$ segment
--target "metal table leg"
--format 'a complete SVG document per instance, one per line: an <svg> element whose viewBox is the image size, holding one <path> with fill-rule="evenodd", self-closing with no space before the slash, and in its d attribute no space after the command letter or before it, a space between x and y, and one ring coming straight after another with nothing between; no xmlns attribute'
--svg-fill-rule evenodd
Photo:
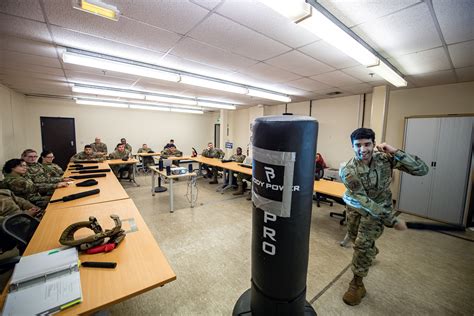
<svg viewBox="0 0 474 316"><path fill-rule="evenodd" d="M170 198L169 196L170 200L170 213L172 213L174 212L173 203L174 198L173 193L173 178L169 178L169 184Z"/></svg>

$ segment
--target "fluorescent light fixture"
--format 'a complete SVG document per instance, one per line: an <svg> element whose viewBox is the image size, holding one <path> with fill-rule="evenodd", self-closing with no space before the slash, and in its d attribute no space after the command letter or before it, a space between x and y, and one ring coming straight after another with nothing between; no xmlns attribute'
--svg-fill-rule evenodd
<svg viewBox="0 0 474 316"><path fill-rule="evenodd" d="M297 21L311 14L311 6L303 0L258 0L265 5L272 8L275 11L288 18L293 21Z"/></svg>
<svg viewBox="0 0 474 316"><path fill-rule="evenodd" d="M185 75L181 75L181 83L213 89L218 90L241 94L247 94L248 89L242 86L234 85L219 81L215 81L207 79L201 78Z"/></svg>
<svg viewBox="0 0 474 316"><path fill-rule="evenodd" d="M175 109L171 108L171 112L184 113L201 114L205 113L201 110L197 110L181 109Z"/></svg>
<svg viewBox="0 0 474 316"><path fill-rule="evenodd" d="M118 72L162 80L177 82L180 80L180 76L174 73L127 63L108 59L102 58L66 51L62 55L63 62L73 64L94 68Z"/></svg>
<svg viewBox="0 0 474 316"><path fill-rule="evenodd" d="M130 104L130 109L148 110L162 111L169 112L170 112L170 108L166 107L160 107L148 105L140 105Z"/></svg>
<svg viewBox="0 0 474 316"><path fill-rule="evenodd" d="M252 96L257 97L274 100L284 102L286 103L291 102L291 98L287 96L272 93L259 90L251 89L249 89L248 95Z"/></svg>
<svg viewBox="0 0 474 316"><path fill-rule="evenodd" d="M88 105L102 106L111 107L124 108L128 108L128 104L124 103L114 102L103 101L95 100L75 99L75 100L77 104Z"/></svg>
<svg viewBox="0 0 474 316"><path fill-rule="evenodd" d="M170 103L174 103L188 105L196 105L197 103L197 101L192 99L187 99L175 97L170 97L151 95L146 95L146 100L151 101L165 102Z"/></svg>
<svg viewBox="0 0 474 316"><path fill-rule="evenodd" d="M117 21L119 17L120 13L118 9L114 6L104 3L99 0L75 0L73 7L80 10L112 20Z"/></svg>
<svg viewBox="0 0 474 316"><path fill-rule="evenodd" d="M217 103L210 102L206 101L202 101L198 100L197 105L198 103L198 106L206 107L223 109L234 110L236 109L236 106L231 104Z"/></svg>
<svg viewBox="0 0 474 316"><path fill-rule="evenodd" d="M298 24L316 35L325 41L343 52L363 65L368 66L376 65L379 59L371 52L333 22L317 10L313 10L312 16L301 21Z"/></svg>
<svg viewBox="0 0 474 316"><path fill-rule="evenodd" d="M145 95L137 93L122 91L113 90L105 88L100 88L86 87L74 85L72 88L72 91L78 93L82 93L98 95L102 95L120 97L135 99L145 99Z"/></svg>
<svg viewBox="0 0 474 316"><path fill-rule="evenodd" d="M403 79L400 75L389 66L381 61L380 61L379 65L368 67L367 68L383 78L392 84L397 87L406 87L407 85L407 81Z"/></svg>

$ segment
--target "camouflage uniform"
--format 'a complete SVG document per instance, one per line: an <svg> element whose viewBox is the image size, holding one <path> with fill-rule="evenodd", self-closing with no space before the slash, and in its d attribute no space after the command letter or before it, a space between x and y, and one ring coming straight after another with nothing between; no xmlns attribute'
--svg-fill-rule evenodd
<svg viewBox="0 0 474 316"><path fill-rule="evenodd" d="M128 171L129 173L129 177L132 173L133 164L121 164L119 165L112 165L110 166L112 170L117 177L119 176L119 172L124 171ZM130 153L127 149L122 152L117 151L119 150L115 150L115 151L109 154L109 158L112 159L119 159L128 158L130 157Z"/></svg>
<svg viewBox="0 0 474 316"><path fill-rule="evenodd" d="M106 144L101 142L98 144L94 143L90 144L94 153L99 152L105 153L106 154L108 153L107 146Z"/></svg>
<svg viewBox="0 0 474 316"><path fill-rule="evenodd" d="M242 155L234 154L228 159L237 162L237 163L241 163L245 160L246 156L241 154ZM226 184L230 184L232 183L231 178L229 175L229 174L232 175L232 172L230 172L227 170L225 170L225 172L227 176L227 180ZM238 178L240 174L238 174L237 176L237 180Z"/></svg>
<svg viewBox="0 0 474 316"><path fill-rule="evenodd" d="M130 144L126 143L125 146L125 150L129 151L131 153L132 152L132 148Z"/></svg>
<svg viewBox="0 0 474 316"><path fill-rule="evenodd" d="M216 148L212 148L212 149L207 148L202 152L202 156L209 158L216 158L220 159L224 157L225 153L220 149ZM213 179L212 183L217 183L217 176L218 168L204 164L202 166L206 171L207 169L207 175L210 179L211 176Z"/></svg>
<svg viewBox="0 0 474 316"><path fill-rule="evenodd" d="M64 172L60 166L56 164L53 163L49 164L43 163L42 165L46 172L50 177L55 177L59 178L63 177Z"/></svg>
<svg viewBox="0 0 474 316"><path fill-rule="evenodd" d="M100 162L104 161L104 158L95 153L94 152L89 155L82 151L82 152L75 154L71 159L72 162L78 162L86 160L92 160Z"/></svg>
<svg viewBox="0 0 474 316"><path fill-rule="evenodd" d="M153 157L141 157L143 164L147 169L150 165L154 165L154 161ZM143 147L138 150L138 153L148 153L154 151L150 148L144 149Z"/></svg>
<svg viewBox="0 0 474 316"><path fill-rule="evenodd" d="M6 174L3 182L3 186L13 192L17 196L27 200L32 203L41 208L45 208L48 203L50 199L50 191L45 191L45 188L42 188L34 184L28 177L19 175Z"/></svg>
<svg viewBox="0 0 474 316"><path fill-rule="evenodd" d="M393 227L398 221L394 214L392 199L392 194L389 187L392 179L392 170L397 169L418 176L426 175L428 171L427 165L416 156L410 155L398 149L394 155L375 151L369 166L365 165L362 161L352 158L340 171L341 179L347 189L343 197L348 207L348 232L354 243L354 253L352 263L352 272L359 277L365 277L377 252L375 241L383 234L384 226Z"/></svg>
<svg viewBox="0 0 474 316"><path fill-rule="evenodd" d="M51 196L56 186L56 184L62 181L62 177L52 177L48 175L47 171L42 164L37 162L33 163L27 163L27 171L25 177L30 179L41 191L47 191Z"/></svg>
<svg viewBox="0 0 474 316"><path fill-rule="evenodd" d="M35 205L24 199L20 197L15 196L13 192L8 189L0 189L0 222L2 222L5 217L19 213L21 213L26 210L32 209Z"/></svg>
<svg viewBox="0 0 474 316"><path fill-rule="evenodd" d="M175 150L173 153L170 149L171 148L167 148L162 151L161 152L161 158L165 159L169 157L182 157L183 155L184 154L180 151L176 149Z"/></svg>

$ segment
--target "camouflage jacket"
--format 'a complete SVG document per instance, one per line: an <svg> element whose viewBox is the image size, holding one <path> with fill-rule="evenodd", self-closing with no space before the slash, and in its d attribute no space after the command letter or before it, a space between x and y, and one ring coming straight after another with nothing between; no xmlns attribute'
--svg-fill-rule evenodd
<svg viewBox="0 0 474 316"><path fill-rule="evenodd" d="M60 166L54 163L48 164L42 163L43 167L48 175L51 177L57 177L61 178L63 176L64 172Z"/></svg>
<svg viewBox="0 0 474 316"><path fill-rule="evenodd" d="M343 198L347 205L353 208L363 216L370 215L377 218L381 218L387 226L393 225L396 220L393 215L392 194L390 189L390 185L392 178L392 169L398 169L412 175L421 176L426 175L429 170L427 166L421 159L416 156L408 154L399 149L394 155L378 152L374 152L372 159L369 166L365 165L362 161L353 158L340 169L340 177L346 188Z"/></svg>
<svg viewBox="0 0 474 316"><path fill-rule="evenodd" d="M22 212L30 209L34 207L34 205L28 201L20 197L15 196L13 192L8 189L0 189L0 221L4 217Z"/></svg>
<svg viewBox="0 0 474 316"><path fill-rule="evenodd" d="M4 187L11 191L17 196L27 200L35 204L39 201L43 200L42 192L45 195L52 194L51 190L47 191L43 188L39 187L32 182L28 177L24 176L10 174L6 174L3 183Z"/></svg>
<svg viewBox="0 0 474 316"><path fill-rule="evenodd" d="M163 158L165 159L169 157L182 157L183 155L184 154L180 151L176 149L175 150L173 153L170 148L168 148L161 151L161 158Z"/></svg>
<svg viewBox="0 0 474 316"><path fill-rule="evenodd" d="M244 155L239 155L235 154L233 155L228 159L239 163L241 163L245 160L246 156Z"/></svg>
<svg viewBox="0 0 474 316"><path fill-rule="evenodd" d="M132 148L130 144L126 143L125 146L125 150L129 151L131 153L132 152Z"/></svg>
<svg viewBox="0 0 474 316"><path fill-rule="evenodd" d="M98 154L93 152L92 154L88 155L83 151L82 152L75 154L71 159L72 162L79 162L85 160L92 160L101 162L104 161L104 158L100 157Z"/></svg>
<svg viewBox="0 0 474 316"><path fill-rule="evenodd" d="M221 149L217 148L212 148L214 149L207 149L203 150L202 155L203 156L209 158L223 158L225 154Z"/></svg>
<svg viewBox="0 0 474 316"><path fill-rule="evenodd" d="M129 158L130 156L130 152L127 150L122 151L124 152L118 152L120 151L116 150L115 151L109 154L109 158L112 159L122 159L126 157Z"/></svg>
<svg viewBox="0 0 474 316"><path fill-rule="evenodd" d="M145 148L140 148L139 150L138 148L138 153L150 153L148 152L154 151L150 148L144 149Z"/></svg>
<svg viewBox="0 0 474 316"><path fill-rule="evenodd" d="M47 191L54 191L57 183L62 181L62 177L55 177L49 176L47 171L42 164L36 162L34 163L27 163L28 168L25 177L29 178L40 190Z"/></svg>
<svg viewBox="0 0 474 316"><path fill-rule="evenodd" d="M106 144L101 142L102 143L96 144L95 142L89 145L93 148L93 152L101 152L107 154L108 150L107 151L107 146Z"/></svg>

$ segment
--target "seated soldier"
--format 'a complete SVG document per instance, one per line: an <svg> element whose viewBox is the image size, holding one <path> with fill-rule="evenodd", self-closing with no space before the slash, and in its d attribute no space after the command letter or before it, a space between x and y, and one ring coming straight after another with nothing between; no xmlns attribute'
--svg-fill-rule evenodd
<svg viewBox="0 0 474 316"><path fill-rule="evenodd" d="M234 161L238 163L242 163L245 160L246 156L242 154L242 149L241 147L237 147L236 150L236 154L233 154L229 159L229 160ZM233 181L233 172L228 170L225 170L224 172L225 186L232 185Z"/></svg>
<svg viewBox="0 0 474 316"><path fill-rule="evenodd" d="M232 194L235 195L243 195L246 187L246 182L242 181L244 180L251 181L252 177L253 176L242 173L238 173L237 178L237 183L238 187L237 191ZM251 157L247 157L245 160L245 164L252 164L252 159ZM250 200L250 196L246 199L249 200Z"/></svg>
<svg viewBox="0 0 474 316"><path fill-rule="evenodd" d="M128 153L132 153L132 146L129 144L127 142L125 138L121 138L121 145L122 143L125 147L124 148L128 151L130 152ZM116 148L117 150L117 147Z"/></svg>
<svg viewBox="0 0 474 316"><path fill-rule="evenodd" d="M169 143L167 143L164 147L165 151L167 148L173 147L176 147L174 143L174 140L172 139L170 139Z"/></svg>
<svg viewBox="0 0 474 316"><path fill-rule="evenodd" d="M143 163L144 169L145 171L148 170L148 169L150 165L154 165L154 161L153 157L150 156L146 156L141 158ZM154 151L146 145L148 144L143 144L141 148L139 150L138 148L138 153L149 153Z"/></svg>
<svg viewBox="0 0 474 316"><path fill-rule="evenodd" d="M169 147L165 149L161 152L160 158L165 159L169 158L170 157L182 157L183 155L183 153L179 150L173 145L174 146ZM173 163L174 165L179 166L179 160L174 160Z"/></svg>
<svg viewBox="0 0 474 316"><path fill-rule="evenodd" d="M108 151L107 146L105 143L102 143L100 138L96 136L95 141L95 142L90 144L94 153L98 154L99 156L103 156L107 155Z"/></svg>
<svg viewBox="0 0 474 316"><path fill-rule="evenodd" d="M34 184L30 178L26 176L28 166L22 159L11 159L4 164L3 171L4 177L3 184L4 188L8 189L13 192L16 196L21 197L41 208L45 208L49 201L52 194L51 188ZM56 188L59 188L68 186L68 182L60 182L52 185Z"/></svg>
<svg viewBox="0 0 474 316"><path fill-rule="evenodd" d="M121 178L127 177L128 176L124 176L124 172L128 173L129 178L132 173L133 164L121 164L119 165L112 165L110 166L116 177ZM121 143L118 143L115 151L109 154L109 158L112 159L124 159L129 160L130 156L131 155L129 151L125 149L125 144Z"/></svg>
<svg viewBox="0 0 474 316"><path fill-rule="evenodd" d="M209 142L207 148L203 150L202 155L203 157L212 158L216 158L221 159L223 158L225 154L221 149L215 148L212 142ZM218 168L204 164L203 168L207 170L208 178L212 177L212 181L210 181L210 184L217 184Z"/></svg>
<svg viewBox="0 0 474 316"><path fill-rule="evenodd" d="M41 153L39 160L37 161L42 164L43 167L46 171L49 177L63 177L64 173L63 169L58 165L54 163L53 164L54 157L55 159L54 155L51 151L45 150Z"/></svg>
<svg viewBox="0 0 474 316"><path fill-rule="evenodd" d="M71 159L72 162L91 161L96 161L100 162L104 161L104 157L103 159L99 154L93 152L92 146L90 145L85 145L84 147L84 151L81 152L74 155Z"/></svg>
<svg viewBox="0 0 474 316"><path fill-rule="evenodd" d="M49 176L47 171L41 163L37 162L38 156L37 152L32 149L27 149L22 152L21 159L26 162L28 168L27 169L26 176L36 185L43 189L48 188L53 192L56 184L63 181L69 181L72 179L66 178Z"/></svg>
<svg viewBox="0 0 474 316"><path fill-rule="evenodd" d="M38 207L26 200L20 197L17 197L13 192L8 189L0 189L0 223L3 222L4 218L8 216L20 213L25 213L31 216L36 217L41 217L43 211Z"/></svg>

